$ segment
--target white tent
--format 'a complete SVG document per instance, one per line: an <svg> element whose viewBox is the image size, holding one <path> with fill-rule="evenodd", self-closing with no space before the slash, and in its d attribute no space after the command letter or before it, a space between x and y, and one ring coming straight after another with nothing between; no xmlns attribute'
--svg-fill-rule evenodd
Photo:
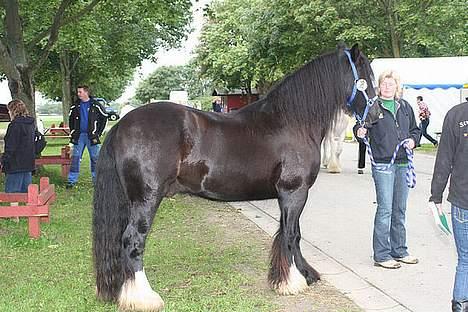
<svg viewBox="0 0 468 312"><path fill-rule="evenodd" d="M411 104L417 117L418 111L416 100L417 95L421 95L428 105L431 112L430 124L427 131L433 136L435 132L440 132L442 128L443 120L448 110L455 105L465 101L465 99L468 95L468 56L461 57L446 57L424 58L386 58L373 60L371 64L376 80L382 72L389 69L395 70L401 77L401 81L404 87L403 92L403 98Z"/></svg>

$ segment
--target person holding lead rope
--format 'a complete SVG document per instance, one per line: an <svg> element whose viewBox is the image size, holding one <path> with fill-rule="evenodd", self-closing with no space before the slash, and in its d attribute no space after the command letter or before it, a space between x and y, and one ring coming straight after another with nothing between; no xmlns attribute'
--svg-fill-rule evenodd
<svg viewBox="0 0 468 312"><path fill-rule="evenodd" d="M410 264L418 264L418 259L408 253L406 241L406 229L405 225L407 202L409 187L414 187L415 180L414 169L412 162L412 151L419 142L420 132L416 122L414 113L409 103L401 98L401 87L399 75L395 71L389 70L382 73L378 80L378 98L374 103L380 111L379 118L373 122L360 122L354 128L354 133L357 139L362 141L368 145L368 150L372 163L372 176L374 181L377 201L377 208L374 221L373 242L373 258L375 265L389 269L397 269L401 267L401 263Z"/></svg>

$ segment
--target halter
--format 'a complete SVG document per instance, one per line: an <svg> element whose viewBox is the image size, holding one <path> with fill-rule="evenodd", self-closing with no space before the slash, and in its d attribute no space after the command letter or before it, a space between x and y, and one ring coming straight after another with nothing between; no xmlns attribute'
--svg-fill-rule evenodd
<svg viewBox="0 0 468 312"><path fill-rule="evenodd" d="M347 106L352 108L352 104L356 96L358 90L361 92L366 100L366 107L362 116L352 110L355 117L361 126L364 126L367 115L370 108L375 102L377 98L377 95L371 99L368 96L366 91L367 87L367 82L363 79L359 79L355 65L348 50L343 50L347 56L351 66L354 78L353 90L351 96L347 100ZM409 188L414 188L416 181L416 176L413 163L413 151L403 145L408 142L410 139L405 139L397 145L395 149L391 160L386 169L390 168L393 165L397 155L398 150L402 147L404 148L407 156L408 162L408 166L406 174L406 178L407 184ZM367 151L372 164L374 167L376 166L371 149L370 145L366 137L363 141L367 147Z"/></svg>
<svg viewBox="0 0 468 312"><path fill-rule="evenodd" d="M351 96L347 100L347 106L352 108L352 104L355 98L358 90L360 91L364 97L366 101L366 107L362 116L362 117L356 112L352 110L355 117L361 125L364 125L366 117L367 117L369 110L372 106L377 98L377 96L371 99L368 96L366 91L367 87L367 82L363 79L359 79L355 64L352 60L350 52L348 50L344 50L344 52L348 58L351 66L354 78L353 88Z"/></svg>

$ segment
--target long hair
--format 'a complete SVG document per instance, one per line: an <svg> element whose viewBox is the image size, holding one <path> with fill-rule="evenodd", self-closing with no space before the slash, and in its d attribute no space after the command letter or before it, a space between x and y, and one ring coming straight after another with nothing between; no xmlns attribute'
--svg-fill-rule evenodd
<svg viewBox="0 0 468 312"><path fill-rule="evenodd" d="M12 120L13 120L18 117L23 117L30 116L29 112L24 102L18 99L17 99L10 101L7 105L7 107L10 112L12 116Z"/></svg>
<svg viewBox="0 0 468 312"><path fill-rule="evenodd" d="M347 89L351 90L351 85L354 79L345 80L345 73L351 74L351 68L346 66L347 62L345 54L339 49L337 51L322 55L311 61L283 79L278 83L267 93L265 97L255 103L245 107L243 110L250 111L272 112L277 113L284 125L297 126L308 129L312 125L321 129L326 129L330 127L331 121L335 120L339 110L337 108L342 106L346 101L347 95Z"/></svg>

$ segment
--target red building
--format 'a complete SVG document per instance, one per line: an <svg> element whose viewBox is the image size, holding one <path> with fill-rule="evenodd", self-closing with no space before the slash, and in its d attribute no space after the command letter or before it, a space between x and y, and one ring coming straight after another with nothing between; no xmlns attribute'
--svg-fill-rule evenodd
<svg viewBox="0 0 468 312"><path fill-rule="evenodd" d="M230 112L234 110L237 110L249 104L254 102L260 98L257 92L253 90L251 95L249 95L244 92L240 90L226 91L222 91L214 90L212 96L218 96L221 100L222 107L224 112Z"/></svg>

